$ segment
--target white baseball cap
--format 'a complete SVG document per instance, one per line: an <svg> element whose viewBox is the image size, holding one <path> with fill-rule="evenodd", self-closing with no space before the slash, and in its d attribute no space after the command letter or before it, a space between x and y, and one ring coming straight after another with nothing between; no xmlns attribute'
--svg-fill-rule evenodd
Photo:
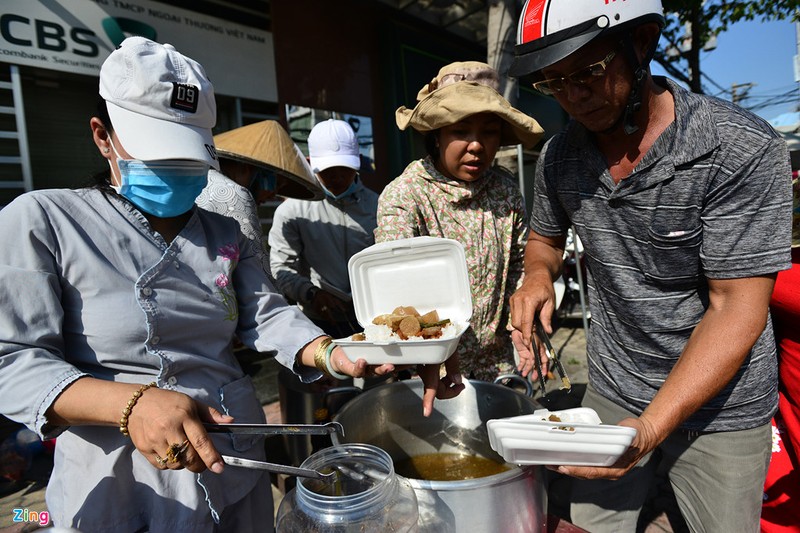
<svg viewBox="0 0 800 533"><path fill-rule="evenodd" d="M315 173L320 172L328 168L339 166L347 167L356 170L360 170L360 153L357 139L355 133L349 124L343 120L329 119L314 126L309 134L308 143L311 168Z"/></svg>
<svg viewBox="0 0 800 533"><path fill-rule="evenodd" d="M203 162L214 168L219 169L211 128L216 124L216 106L213 87L199 63L181 54L171 44L160 44L142 37L128 37L110 54L101 67L99 94L106 102L112 125L127 152L136 159L143 160L187 159Z"/></svg>

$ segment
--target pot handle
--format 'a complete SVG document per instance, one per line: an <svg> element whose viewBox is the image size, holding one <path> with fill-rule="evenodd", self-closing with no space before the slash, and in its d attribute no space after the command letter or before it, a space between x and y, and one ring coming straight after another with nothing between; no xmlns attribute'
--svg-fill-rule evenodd
<svg viewBox="0 0 800 533"><path fill-rule="evenodd" d="M361 388L353 386L343 386L339 387L334 387L327 390L323 393L323 403L328 411L328 415L329 419L338 413L339 409L345 404L363 391ZM345 396L342 401L341 396Z"/></svg>
<svg viewBox="0 0 800 533"><path fill-rule="evenodd" d="M533 387L529 380L523 377L516 374L508 373L510 374L503 374L494 379L494 383L502 385L509 386L501 382L508 380L515 381L523 385L525 389L525 395L532 398L533 396Z"/></svg>

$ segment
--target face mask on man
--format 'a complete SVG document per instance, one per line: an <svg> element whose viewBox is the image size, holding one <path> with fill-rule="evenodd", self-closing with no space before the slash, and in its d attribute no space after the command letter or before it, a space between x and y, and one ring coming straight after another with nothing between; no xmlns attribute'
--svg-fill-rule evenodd
<svg viewBox="0 0 800 533"><path fill-rule="evenodd" d="M340 200L346 197L352 193L356 190L357 186L358 177L356 177L345 191L337 195L328 190L320 180L317 181L321 187L326 195L331 198L335 200Z"/></svg>
<svg viewBox="0 0 800 533"><path fill-rule="evenodd" d="M144 161L133 159L122 159L112 141L111 146L114 151L120 173L119 180L121 186L111 186L117 193L126 198L143 212L162 218L168 218L182 215L191 209L194 202L206 185L209 166L204 163L186 160Z"/></svg>

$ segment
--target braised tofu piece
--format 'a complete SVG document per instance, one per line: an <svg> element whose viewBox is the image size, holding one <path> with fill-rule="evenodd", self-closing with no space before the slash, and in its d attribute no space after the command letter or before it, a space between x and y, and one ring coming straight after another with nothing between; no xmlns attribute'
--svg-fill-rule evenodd
<svg viewBox="0 0 800 533"><path fill-rule="evenodd" d="M440 321L438 313L435 309L419 317L420 324L434 324Z"/></svg>
<svg viewBox="0 0 800 533"><path fill-rule="evenodd" d="M442 326L432 326L430 327L426 327L421 330L420 336L426 339L433 339L441 337L442 333Z"/></svg>
<svg viewBox="0 0 800 533"><path fill-rule="evenodd" d="M418 318L415 316L406 316L400 323L398 328L400 333L402 333L401 337L409 338L411 337L418 336L421 330L420 324Z"/></svg>
<svg viewBox="0 0 800 533"><path fill-rule="evenodd" d="M419 313L414 306L401 306L394 309L392 313L394 315L420 317Z"/></svg>

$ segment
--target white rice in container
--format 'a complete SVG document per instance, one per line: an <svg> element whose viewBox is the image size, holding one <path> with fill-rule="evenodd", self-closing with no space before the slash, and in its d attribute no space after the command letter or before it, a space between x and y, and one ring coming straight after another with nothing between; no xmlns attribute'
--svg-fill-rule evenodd
<svg viewBox="0 0 800 533"><path fill-rule="evenodd" d="M383 324L378 325L370 324L364 327L364 332L367 342L376 342L392 340L403 340L396 334L387 325ZM424 339L418 336L411 337L407 340L442 340L452 338L457 335L457 327L451 322L442 328L442 334L439 338L433 339Z"/></svg>

